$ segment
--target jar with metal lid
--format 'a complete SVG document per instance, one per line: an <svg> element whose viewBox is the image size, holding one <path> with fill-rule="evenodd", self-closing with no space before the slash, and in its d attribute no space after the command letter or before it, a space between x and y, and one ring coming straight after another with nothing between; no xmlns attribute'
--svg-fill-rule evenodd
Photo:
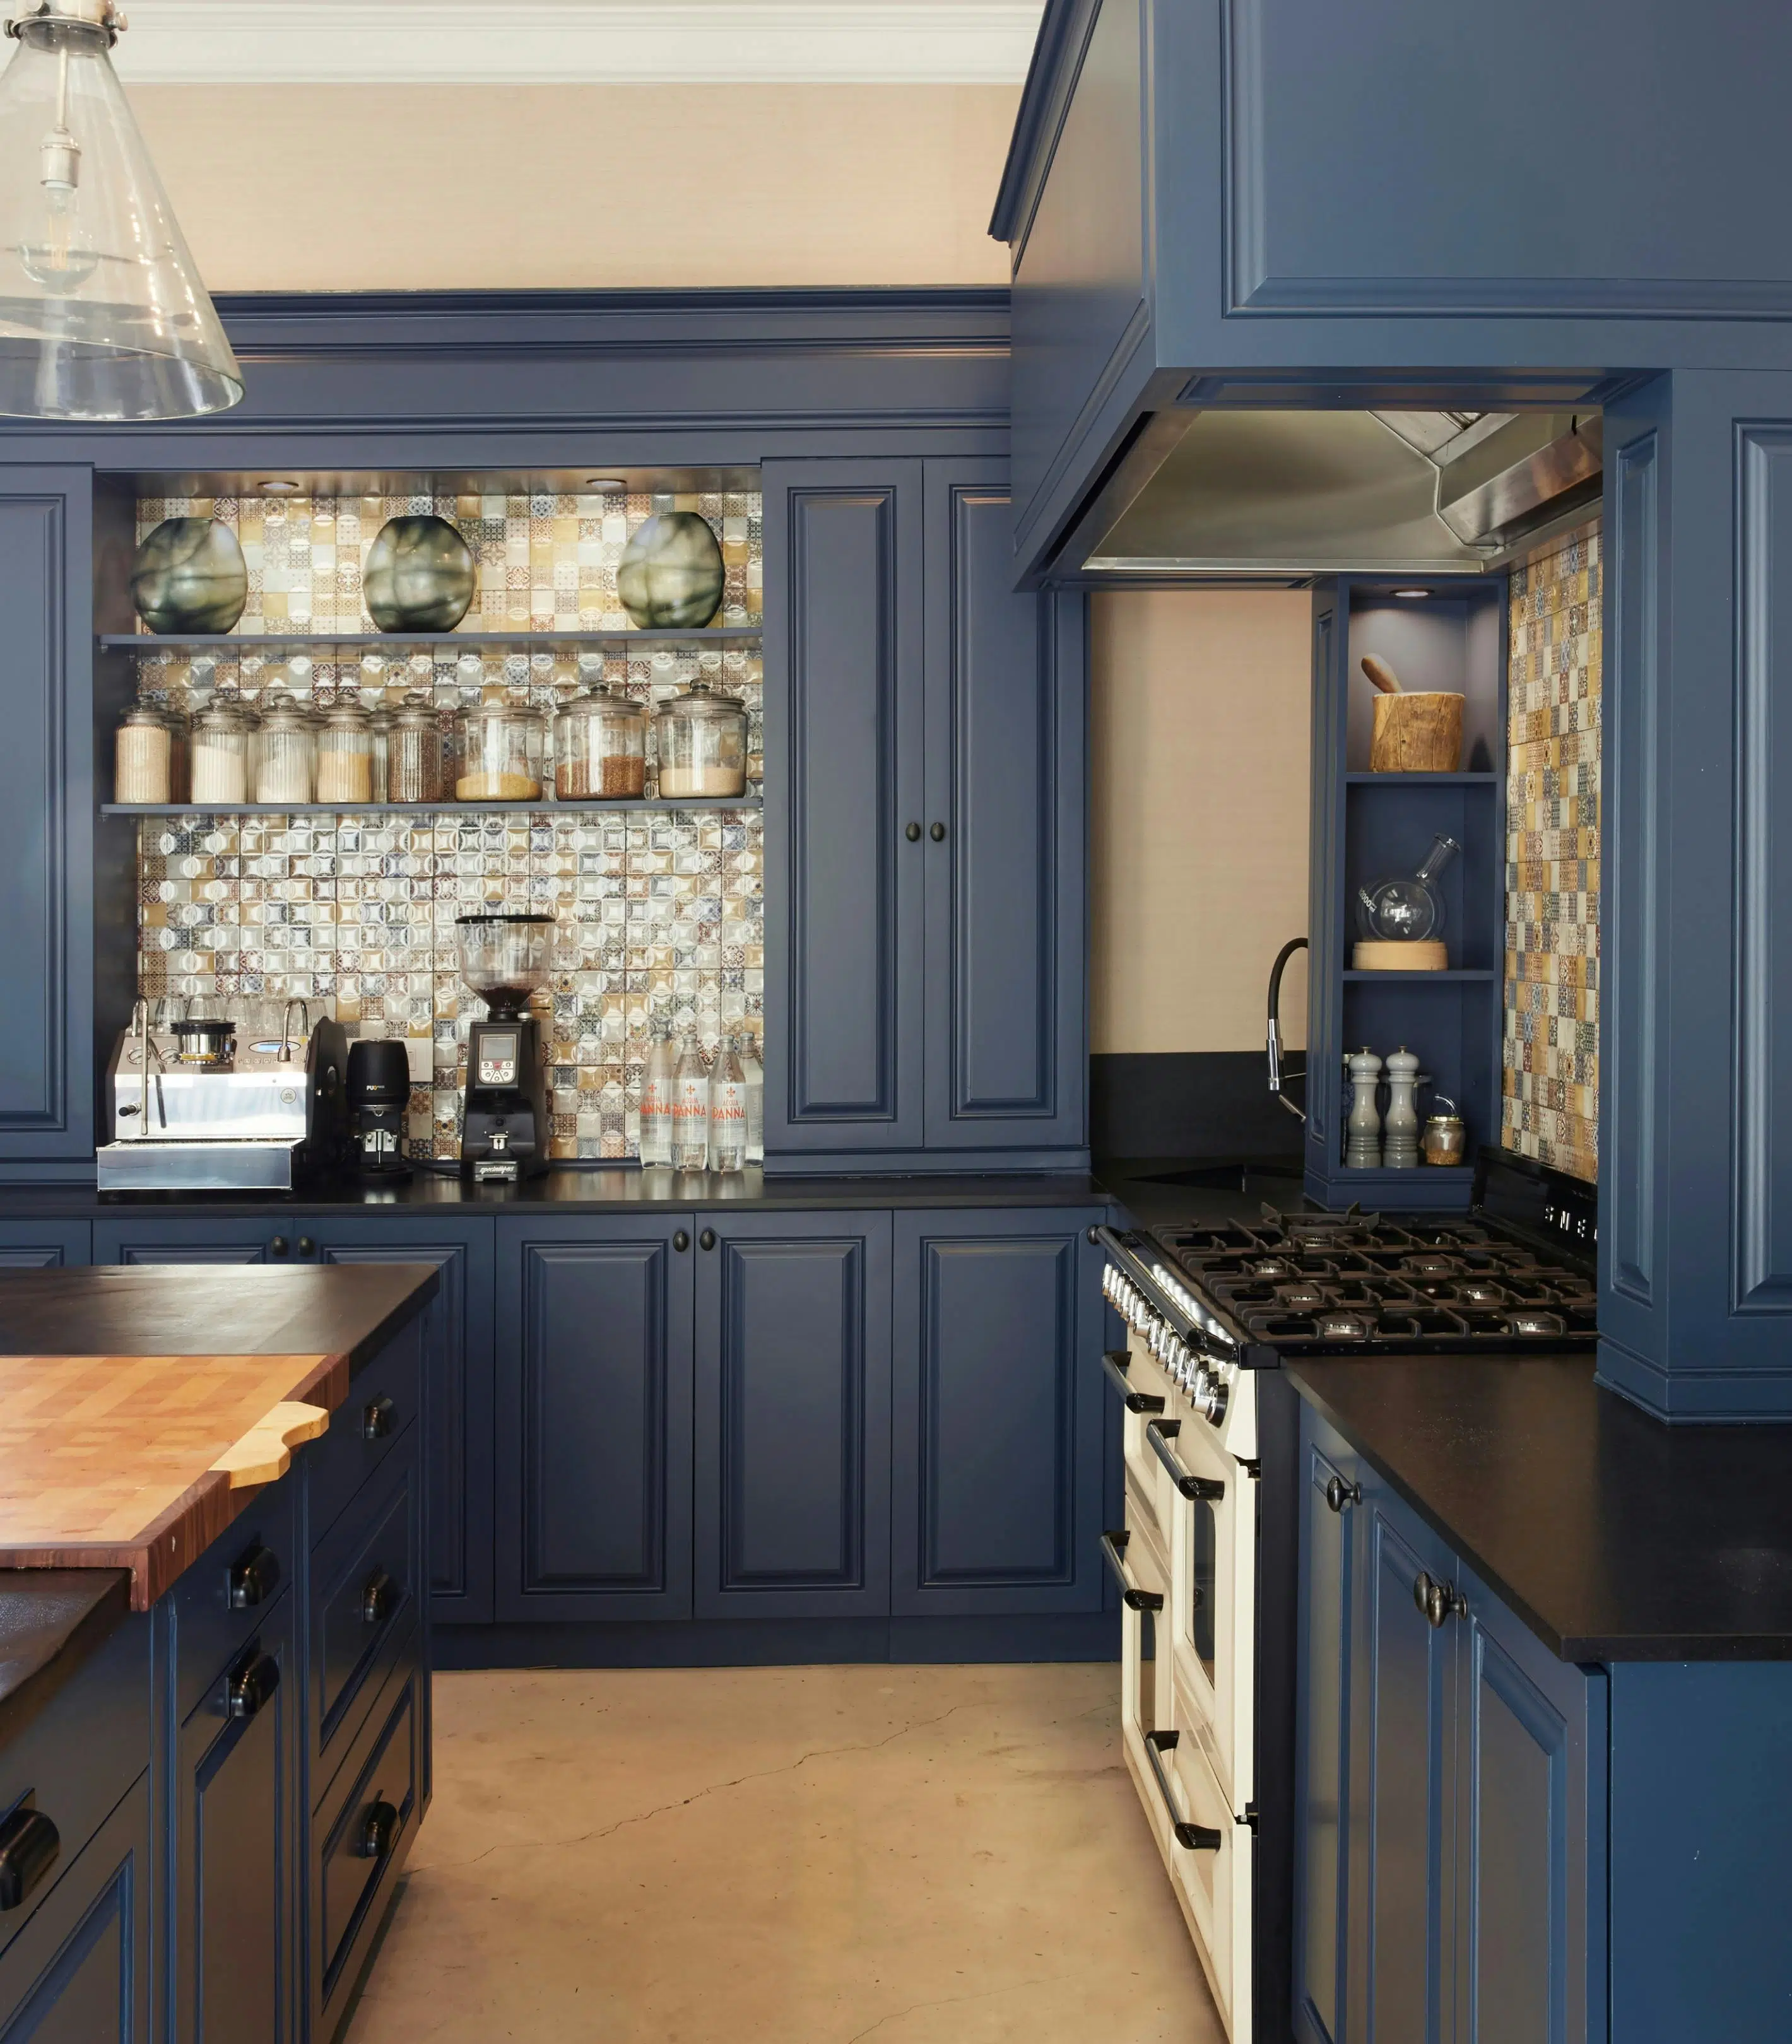
<svg viewBox="0 0 1792 2044"><path fill-rule="evenodd" d="M394 802L434 803L440 801L445 795L444 751L441 732L433 701L425 694L410 694L392 713L388 747L387 800Z"/></svg>
<svg viewBox="0 0 1792 2044"><path fill-rule="evenodd" d="M198 713L193 719L190 746L190 800L196 804L209 805L242 805L248 800L249 755L254 726L252 719L236 701L225 699L215 701Z"/></svg>
<svg viewBox="0 0 1792 2044"><path fill-rule="evenodd" d="M390 740L393 720L392 710L382 705L371 710L369 717L371 800L383 803L390 799L389 793L390 764Z"/></svg>
<svg viewBox="0 0 1792 2044"><path fill-rule="evenodd" d="M458 758L455 793L460 801L536 801L541 797L546 728L542 717L525 705L510 701L501 686L488 686L480 704L462 708L457 719Z"/></svg>
<svg viewBox="0 0 1792 2044"><path fill-rule="evenodd" d="M316 798L319 802L363 804L373 800L371 736L368 713L356 701L340 701L326 713L317 742Z"/></svg>
<svg viewBox="0 0 1792 2044"><path fill-rule="evenodd" d="M1440 1094L1434 1097L1432 1112L1424 1122L1421 1141L1422 1159L1426 1165L1439 1166L1459 1166L1466 1162L1466 1127L1452 1101Z"/></svg>
<svg viewBox="0 0 1792 2044"><path fill-rule="evenodd" d="M645 791L648 717L645 706L617 689L598 686L571 700L557 712L552 725L556 793L562 800L641 797Z"/></svg>
<svg viewBox="0 0 1792 2044"><path fill-rule="evenodd" d="M663 798L733 797L742 795L745 789L747 715L740 700L717 692L706 682L698 681L659 707L655 719L660 794Z"/></svg>
<svg viewBox="0 0 1792 2044"><path fill-rule="evenodd" d="M313 799L316 742L315 726L308 706L290 694L276 692L263 697L255 749L254 799L258 803L309 804Z"/></svg>
<svg viewBox="0 0 1792 2044"><path fill-rule="evenodd" d="M140 703L132 705L118 726L115 742L115 800L122 804L166 804L172 800L173 733L166 715L154 705Z"/></svg>

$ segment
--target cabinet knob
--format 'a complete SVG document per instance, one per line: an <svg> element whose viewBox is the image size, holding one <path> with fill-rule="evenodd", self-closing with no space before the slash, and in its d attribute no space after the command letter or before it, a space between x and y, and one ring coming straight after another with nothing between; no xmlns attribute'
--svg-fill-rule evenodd
<svg viewBox="0 0 1792 2044"><path fill-rule="evenodd" d="M906 825L904 834L907 840L911 843L917 842L921 836L921 825L917 821L910 821Z"/></svg>
<svg viewBox="0 0 1792 2044"><path fill-rule="evenodd" d="M302 1234L298 1239L298 1253L302 1256L309 1256L315 1253L317 1245L313 1239Z"/></svg>
<svg viewBox="0 0 1792 2044"><path fill-rule="evenodd" d="M357 1846L358 1857L380 1861L390 1856L399 1824L399 1812L390 1803L381 1797L375 1800L364 1815Z"/></svg>
<svg viewBox="0 0 1792 2044"><path fill-rule="evenodd" d="M228 1678L225 1700L225 1714L231 1718L252 1719L271 1699L279 1685L280 1669L275 1658L253 1648Z"/></svg>
<svg viewBox="0 0 1792 2044"><path fill-rule="evenodd" d="M700 1247L706 1251L713 1251L716 1246L717 1237L713 1230L706 1227L701 1232L698 1238Z"/></svg>
<svg viewBox="0 0 1792 2044"><path fill-rule="evenodd" d="M398 1604L398 1585L383 1568L376 1568L363 1588L362 1616L363 1623L371 1627L383 1624Z"/></svg>
<svg viewBox="0 0 1792 2044"><path fill-rule="evenodd" d="M271 1256L276 1258L284 1258L288 1253L290 1245L285 1235L276 1235L269 1241L268 1252Z"/></svg>
<svg viewBox="0 0 1792 2044"><path fill-rule="evenodd" d="M229 1604L231 1609L241 1610L257 1607L271 1597L281 1581L281 1568L275 1553L256 1542L246 1550L231 1567L229 1580Z"/></svg>
<svg viewBox="0 0 1792 2044"><path fill-rule="evenodd" d="M17 1908L37 1887L56 1861L60 1851L60 1835L55 1824L46 1815L33 1808L15 1808L0 1827L0 1912Z"/></svg>
<svg viewBox="0 0 1792 2044"><path fill-rule="evenodd" d="M1434 1579L1422 1570L1415 1580L1413 1592L1415 1604L1432 1627L1441 1627L1452 1616L1467 1616L1468 1606L1455 1586Z"/></svg>
<svg viewBox="0 0 1792 2044"><path fill-rule="evenodd" d="M389 1437L395 1429L396 1404L390 1397L382 1393L368 1403L363 1409L362 1431L364 1440L371 1442Z"/></svg>
<svg viewBox="0 0 1792 2044"><path fill-rule="evenodd" d="M946 836L946 827L943 822L936 821L929 828L929 834L933 842L937 843L944 841Z"/></svg>
<svg viewBox="0 0 1792 2044"><path fill-rule="evenodd" d="M690 1235L685 1230L676 1230L672 1237L672 1246L675 1251L681 1253L686 1251L690 1247Z"/></svg>
<svg viewBox="0 0 1792 2044"><path fill-rule="evenodd" d="M1329 1508L1336 1514L1341 1514L1347 1506L1360 1503L1362 1494L1360 1485L1355 1482L1348 1482L1339 1475L1334 1473L1325 1485L1324 1495Z"/></svg>

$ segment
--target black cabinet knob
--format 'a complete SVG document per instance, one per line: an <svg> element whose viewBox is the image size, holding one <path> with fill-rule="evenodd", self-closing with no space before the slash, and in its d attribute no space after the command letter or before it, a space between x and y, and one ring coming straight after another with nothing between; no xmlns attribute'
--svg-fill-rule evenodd
<svg viewBox="0 0 1792 2044"><path fill-rule="evenodd" d="M690 1236L686 1231L681 1229L675 1231L671 1239L675 1251L680 1253L686 1251L690 1247Z"/></svg>
<svg viewBox="0 0 1792 2044"><path fill-rule="evenodd" d="M1360 1485L1354 1482L1347 1482L1340 1475L1333 1474L1325 1486L1324 1495L1329 1508L1336 1514L1341 1514L1347 1506L1360 1503L1362 1494Z"/></svg>
<svg viewBox="0 0 1792 2044"><path fill-rule="evenodd" d="M16 1808L0 1826L0 1912L17 1908L40 1884L60 1853L60 1835L55 1823L40 1811Z"/></svg>
<svg viewBox="0 0 1792 2044"><path fill-rule="evenodd" d="M396 1405L391 1397L382 1393L368 1403L363 1409L362 1431L364 1440L372 1442L388 1437L394 1431L396 1422Z"/></svg>
<svg viewBox="0 0 1792 2044"><path fill-rule="evenodd" d="M712 1251L716 1247L717 1238L714 1230L706 1227L700 1233L698 1239L701 1248L706 1251Z"/></svg>
<svg viewBox="0 0 1792 2044"><path fill-rule="evenodd" d="M1414 1604L1432 1627L1441 1627L1452 1616L1466 1616L1467 1603L1454 1585L1436 1580L1421 1570L1413 1585Z"/></svg>
<svg viewBox="0 0 1792 2044"><path fill-rule="evenodd" d="M253 1646L227 1679L225 1703L225 1714L231 1718L252 1719L271 1700L279 1685L280 1669L275 1658Z"/></svg>
<svg viewBox="0 0 1792 2044"><path fill-rule="evenodd" d="M375 1627L383 1624L396 1608L399 1596L398 1585L383 1569L376 1568L363 1586L362 1599L362 1616L364 1625Z"/></svg>
<svg viewBox="0 0 1792 2044"><path fill-rule="evenodd" d="M316 1244L313 1239L307 1235L302 1235L298 1239L298 1247L299 1254L302 1256L309 1256L315 1253Z"/></svg>
<svg viewBox="0 0 1792 2044"><path fill-rule="evenodd" d="M906 824L904 836L909 843L917 842L921 836L921 825L917 821L911 821Z"/></svg>
<svg viewBox="0 0 1792 2044"><path fill-rule="evenodd" d="M251 1545L231 1567L229 1580L229 1606L239 1611L258 1606L272 1597L281 1581L280 1565L274 1552L257 1543Z"/></svg>
<svg viewBox="0 0 1792 2044"><path fill-rule="evenodd" d="M932 840L936 843L943 842L946 836L946 828L943 822L936 821L929 828L929 834Z"/></svg>
<svg viewBox="0 0 1792 2044"><path fill-rule="evenodd" d="M391 1853L400 1821L398 1810L382 1797L375 1799L363 1818L357 1846L358 1857L382 1861Z"/></svg>
<svg viewBox="0 0 1792 2044"><path fill-rule="evenodd" d="M276 1235L268 1243L268 1254L274 1258L284 1258L288 1253L290 1244L284 1235Z"/></svg>

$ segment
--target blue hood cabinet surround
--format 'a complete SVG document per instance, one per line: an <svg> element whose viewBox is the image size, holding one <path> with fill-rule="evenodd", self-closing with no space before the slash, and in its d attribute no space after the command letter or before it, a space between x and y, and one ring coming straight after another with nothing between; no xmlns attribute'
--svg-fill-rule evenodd
<svg viewBox="0 0 1792 2044"><path fill-rule="evenodd" d="M1083 582L1079 532L1148 456L1152 417L1175 407L1604 408L1607 535L1602 960L1601 1380L1667 1420L1792 1419L1792 928L1782 826L1792 637L1792 136L1781 102L1792 59L1792 13L1755 4L1690 11L1671 0L1515 0L1498 13L1501 48L1529 55L1515 71L1490 57L1484 24L1469 10L1387 0L1340 10L1308 0L1048 0L990 231L1012 249L1013 568L1020 586Z"/></svg>

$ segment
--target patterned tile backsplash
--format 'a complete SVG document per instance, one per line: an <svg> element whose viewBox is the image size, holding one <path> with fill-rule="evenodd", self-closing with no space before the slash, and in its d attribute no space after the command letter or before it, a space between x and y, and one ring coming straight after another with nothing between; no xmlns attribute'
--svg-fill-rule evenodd
<svg viewBox="0 0 1792 2044"><path fill-rule="evenodd" d="M444 810L145 819L140 825L140 986L144 993L241 1001L296 995L329 1001L345 1024L429 1045L432 1078L413 1089L409 1141L417 1157L455 1158L467 1018L479 1005L458 983L453 919L487 902L554 914L559 924L552 990L536 1001L547 1042L556 1158L617 1159L637 1155L639 1093L653 1022L664 1019L713 1051L722 1035L758 1028L763 1013L763 833L758 810L459 812ZM464 630L627 631L614 575L627 534L655 509L701 510L721 536L728 578L721 623L756 626L760 615L759 498L730 494L145 500L139 507L140 536L166 517L211 513L236 528L250 569L250 597L239 632L302 634L371 631L360 601L360 563L387 517L433 508L460 527L479 559L480 589ZM494 685L543 710L600 678L654 701L704 674L745 700L756 774L763 670L758 650L583 651L547 643L536 650L379 653L360 662L249 652L213 661L156 650L138 661L140 694L189 709L222 691L252 701L267 686L290 689L323 705L352 694L370 706L428 688L444 717Z"/></svg>
<svg viewBox="0 0 1792 2044"><path fill-rule="evenodd" d="M1502 1140L1507 1147L1586 1181L1598 1178L1602 529L1597 520L1536 551L1513 571L1510 590L1509 740Z"/></svg>

